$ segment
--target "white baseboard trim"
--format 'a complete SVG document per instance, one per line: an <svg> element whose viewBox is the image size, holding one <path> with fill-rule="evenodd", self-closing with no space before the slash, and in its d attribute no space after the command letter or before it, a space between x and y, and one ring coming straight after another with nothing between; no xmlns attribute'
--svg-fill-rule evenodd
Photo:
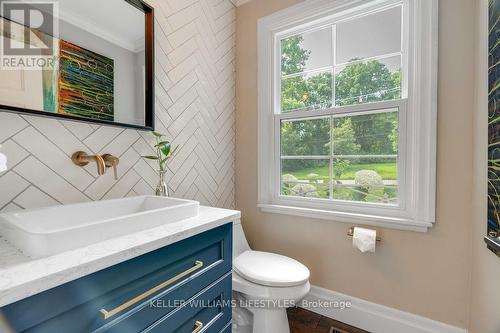
<svg viewBox="0 0 500 333"><path fill-rule="evenodd" d="M467 333L466 329L456 327L416 315L391 308L318 287L312 285L310 293L303 299L308 302L300 303L301 307L324 316L368 331L372 333ZM351 307L342 309L337 306L330 306L336 302L344 302L350 302ZM328 302L329 306L325 306Z"/></svg>

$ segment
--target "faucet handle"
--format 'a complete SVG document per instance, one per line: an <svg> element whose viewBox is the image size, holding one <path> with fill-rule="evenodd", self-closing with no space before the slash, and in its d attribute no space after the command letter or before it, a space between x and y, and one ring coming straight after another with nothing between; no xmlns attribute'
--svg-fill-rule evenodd
<svg viewBox="0 0 500 333"><path fill-rule="evenodd" d="M107 169L108 168L112 167L113 168L114 176L115 180L118 180L118 176L117 167L119 163L119 158L116 157L110 154L103 154L102 157L105 163Z"/></svg>
<svg viewBox="0 0 500 333"><path fill-rule="evenodd" d="M97 172L99 176L104 175L106 167L105 162L102 156L98 155L90 155L85 152L81 151L78 151L73 154L71 158L74 164L78 166L83 167L89 164L89 162L94 161L96 162L97 166Z"/></svg>

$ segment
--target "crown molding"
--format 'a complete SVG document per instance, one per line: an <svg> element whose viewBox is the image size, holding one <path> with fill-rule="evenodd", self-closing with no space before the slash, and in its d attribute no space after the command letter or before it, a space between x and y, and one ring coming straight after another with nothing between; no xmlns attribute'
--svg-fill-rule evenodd
<svg viewBox="0 0 500 333"><path fill-rule="evenodd" d="M231 0L231 2L235 5L233 6L239 7L251 1L252 0Z"/></svg>

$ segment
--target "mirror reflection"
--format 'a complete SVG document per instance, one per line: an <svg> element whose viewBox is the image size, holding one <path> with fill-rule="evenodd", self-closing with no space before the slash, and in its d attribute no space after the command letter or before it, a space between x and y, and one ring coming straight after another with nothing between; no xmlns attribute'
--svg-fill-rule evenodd
<svg viewBox="0 0 500 333"><path fill-rule="evenodd" d="M3 49L0 76L0 104L3 109L100 122L136 127L151 127L152 106L146 108L147 88L147 56L152 57L151 51L147 51L146 20L145 6L141 1L110 0L62 0L55 2L27 2L18 0L2 4L1 31L0 36Z"/></svg>

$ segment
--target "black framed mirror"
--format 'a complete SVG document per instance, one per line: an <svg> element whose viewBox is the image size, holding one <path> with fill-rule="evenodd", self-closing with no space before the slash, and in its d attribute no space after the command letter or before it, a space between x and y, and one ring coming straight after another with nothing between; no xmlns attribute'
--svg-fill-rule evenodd
<svg viewBox="0 0 500 333"><path fill-rule="evenodd" d="M0 112L13 112L147 130L154 130L154 9L141 0L46 0L2 0L0 4L0 42L1 46L0 77Z"/></svg>

